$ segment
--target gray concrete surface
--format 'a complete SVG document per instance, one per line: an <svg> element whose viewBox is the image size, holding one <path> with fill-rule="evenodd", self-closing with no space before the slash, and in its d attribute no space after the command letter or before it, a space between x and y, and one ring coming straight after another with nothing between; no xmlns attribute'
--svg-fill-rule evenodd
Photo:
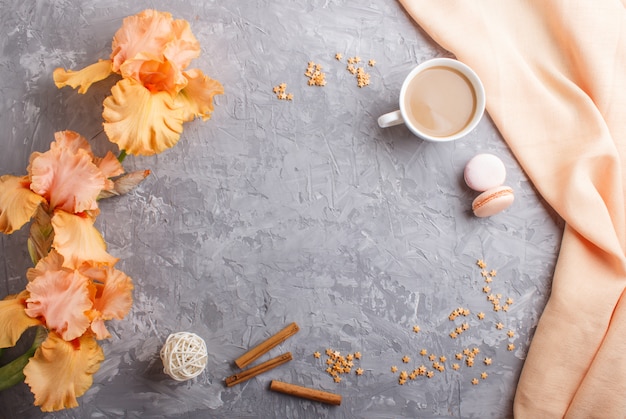
<svg viewBox="0 0 626 419"><path fill-rule="evenodd" d="M91 139L97 152L110 148L101 130L101 103L112 85L102 81L83 96L54 86L51 72L58 66L77 69L109 56L111 39L124 17L152 7L188 20L202 47L202 56L192 64L223 83L226 93L218 98L212 120L187 123L181 142L174 148L155 157L128 157L124 164L127 170L151 169L152 175L132 194L102 202L98 225L122 270L135 279L134 306L125 320L108 323L114 337L101 343L107 356L90 389L80 400L80 408L42 415L25 384L0 393L0 418L397 418L510 418L515 387L538 318L547 298L562 229L561 221L546 207L514 159L487 115L471 135L455 143L433 144L416 139L404 126L381 130L375 118L396 108L401 81L414 65L428 58L450 55L438 47L410 19L398 2L383 0L262 0L123 1L119 0L0 1L0 124L2 128L0 173L24 174L31 151L47 149L55 131L72 129ZM507 184L516 190L516 201L508 211L488 219L473 218L469 207L476 193L466 187L461 176L466 161L481 151L500 155L508 170ZM210 354L206 371L192 381L179 383L164 375L158 353L169 333L188 330L204 337ZM290 350L295 360L241 385L226 389L222 380L237 371L232 360L293 320L302 330L262 359ZM25 230L0 239L0 297L23 290L28 262ZM346 374L338 385L311 354L327 349L362 353L363 375ZM273 378L342 394L343 404L335 408L270 392L267 388ZM445 371L400 385L390 366L410 370L429 361L418 354L421 348L448 358ZM494 312L483 291L483 279L475 263L480 258L498 272L491 289L515 300L508 312ZM358 89L355 78L334 57L335 53L375 60L370 86ZM475 346L494 361L488 366L450 368L455 353ZM304 73L309 60L323 65L328 84L324 87L308 87ZM459 306L470 309L469 329L453 340L447 334L461 323L447 318ZM293 102L277 100L271 89L283 81L294 95ZM485 370L489 377L472 386L471 380ZM482 310L487 315L481 322L474 315ZM504 331L495 330L497 321L505 325Z"/></svg>

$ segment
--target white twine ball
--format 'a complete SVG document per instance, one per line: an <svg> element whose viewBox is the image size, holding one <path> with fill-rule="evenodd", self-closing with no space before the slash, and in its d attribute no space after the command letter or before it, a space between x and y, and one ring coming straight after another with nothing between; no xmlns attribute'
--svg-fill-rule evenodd
<svg viewBox="0 0 626 419"><path fill-rule="evenodd" d="M161 350L160 355L164 365L164 372L172 378L178 381L183 381L191 379L199 375L205 369L207 362L207 350L204 340L194 333L182 332L170 334Z"/></svg>

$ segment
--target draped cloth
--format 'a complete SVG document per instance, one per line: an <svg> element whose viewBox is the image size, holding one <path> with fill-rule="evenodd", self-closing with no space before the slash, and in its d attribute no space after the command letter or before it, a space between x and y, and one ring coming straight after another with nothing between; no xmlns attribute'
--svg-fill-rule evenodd
<svg viewBox="0 0 626 419"><path fill-rule="evenodd" d="M626 418L626 256L625 176L626 150L626 9L621 0L399 0L411 17L441 46L474 69L484 83L487 96L487 111L520 164L541 195L566 222L552 283L551 294L533 336L517 387L514 403L514 415L521 418Z"/></svg>

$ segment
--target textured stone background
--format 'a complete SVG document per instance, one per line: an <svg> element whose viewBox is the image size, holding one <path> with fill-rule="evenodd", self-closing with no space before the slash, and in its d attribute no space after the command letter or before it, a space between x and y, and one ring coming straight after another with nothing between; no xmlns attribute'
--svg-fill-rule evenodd
<svg viewBox="0 0 626 419"><path fill-rule="evenodd" d="M377 128L376 117L395 108L402 79L418 62L446 54L411 21L398 2L383 0L243 0L129 1L115 0L4 0L0 2L0 118L1 136L0 173L24 174L31 151L47 149L55 131L73 129L88 137L98 153L110 148L101 130L101 104L112 82L101 82L84 95L54 87L51 74L57 66L77 69L109 56L111 38L125 16L153 7L188 20L203 49L201 57L191 64L224 83L226 94L217 98L213 119L186 124L182 140L175 148L153 158L127 157L126 170L151 169L152 175L132 194L102 202L98 225L121 268L135 280L134 307L126 320L109 323L114 337L101 343L107 357L77 409L46 415L38 411L26 384L0 393L0 418L225 418L229 417L332 418L509 418L516 383L537 321L547 297L563 225L538 196L487 116L470 136L456 143L432 144L418 140L403 126L384 130ZM508 169L507 183L516 190L516 203L506 212L489 219L474 219L469 209L475 194L465 186L461 175L466 162L480 151L500 155ZM295 360L269 373L229 389L222 380L236 371L231 361L293 320L302 330L264 358L291 350ZM189 330L205 338L210 354L206 372L190 382L178 383L164 375L158 353L169 333ZM422 348L449 358L465 347L480 347L482 355L492 357L493 365L448 370L399 386L391 364L409 370L426 361L417 353ZM23 290L28 262L25 230L0 238L0 297ZM346 375L340 384L334 384L312 352L329 347L345 352L361 351L364 376ZM344 404L334 408L269 392L271 378L341 393ZM483 257L498 273L492 290L516 300L508 313L494 313L482 292L483 281L474 261ZM353 76L334 57L335 52L376 60L369 87L359 89ZM447 317L459 305L471 309L470 329L454 341L447 335L455 326ZM323 65L328 86L309 87L304 72L310 60ZM276 100L271 88L283 81L295 96L293 102ZM484 370L490 376L475 387L469 382ZM488 314L481 323L473 315L481 310ZM499 320L507 326L503 332L494 328ZM509 328L517 333L513 340L504 335ZM505 349L510 340L517 346L512 353ZM413 358L408 365L401 364L404 354ZM415 323L423 329L418 335L411 331Z"/></svg>

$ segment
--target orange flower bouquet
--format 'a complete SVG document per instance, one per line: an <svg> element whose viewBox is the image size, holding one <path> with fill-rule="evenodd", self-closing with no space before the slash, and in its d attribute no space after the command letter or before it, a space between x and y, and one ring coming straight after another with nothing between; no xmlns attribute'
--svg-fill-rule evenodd
<svg viewBox="0 0 626 419"><path fill-rule="evenodd" d="M118 158L110 152L103 157L94 156L88 141L79 134L71 131L57 132L48 152L33 152L25 176L0 175L0 231L9 235L31 221L28 249L35 266L26 273L27 283L24 290L0 301L0 350L14 346L25 331L33 326L37 328L33 344L23 355L0 368L0 391L25 380L34 395L34 403L46 412L78 406L77 398L90 388L95 373L104 359L103 351L97 341L111 337L104 322L123 318L131 310L133 285L130 277L115 268L118 259L107 253L105 240L93 224L99 213L98 200L129 192L149 174L148 170L125 174L121 162L127 154L156 154L172 146L179 140L183 122L197 118L208 119L213 109L212 97L223 92L221 84L207 77L199 70L185 70L191 60L199 55L199 45L185 20L173 20L169 13L147 10L125 20L114 37L111 58L75 72L58 69L53 73L57 86L80 86L79 92L84 93L91 84L115 72L123 76L104 103L104 129L109 139L122 150Z"/></svg>

